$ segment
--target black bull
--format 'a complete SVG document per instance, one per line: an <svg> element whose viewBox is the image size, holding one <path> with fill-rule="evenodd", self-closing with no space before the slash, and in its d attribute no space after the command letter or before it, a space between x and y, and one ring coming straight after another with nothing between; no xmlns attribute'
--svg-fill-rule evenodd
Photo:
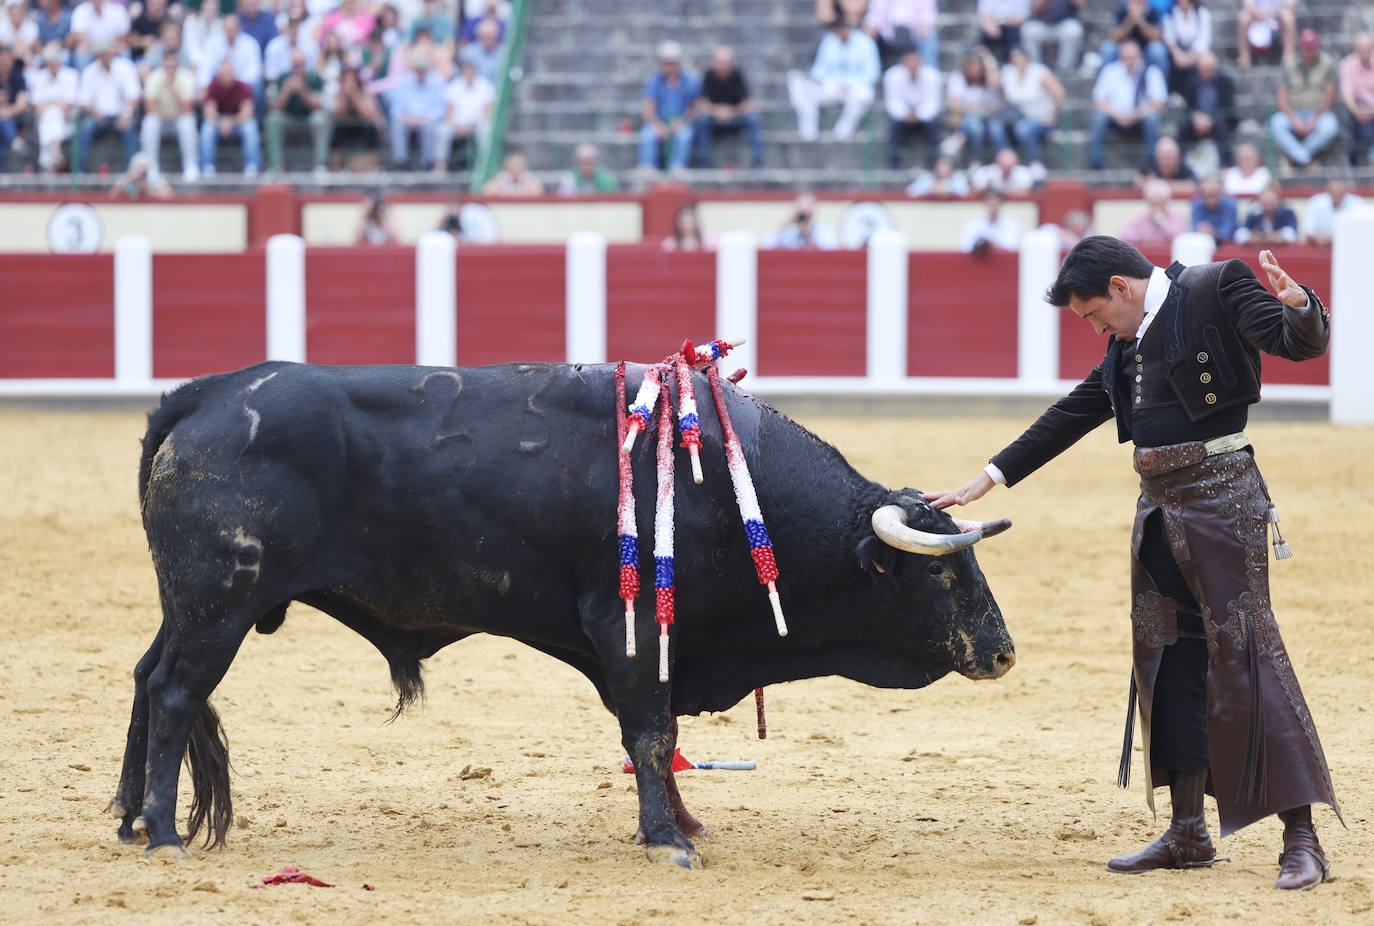
<svg viewBox="0 0 1374 926"><path fill-rule="evenodd" d="M586 674L621 725L623 747L635 763L641 836L652 859L699 865L689 839L702 829L682 805L670 768L679 715L729 709L756 687L806 677L839 675L880 687L920 688L954 670L972 678L999 678L1014 662L1012 643L971 549L938 557L901 552L877 539L869 519L878 507L896 505L907 524L933 534L959 533L953 521L907 489L894 493L858 474L833 447L728 382L723 386L774 542L790 636L777 637L765 591L757 582L722 451L722 433L704 376L694 377L702 418L704 485L679 479L676 521L677 623L673 625L671 683L658 682L652 581L645 581L637 606L641 654L627 659L617 577L617 447L614 367L529 364L452 370L393 366L344 368L270 363L194 381L166 396L150 417L138 476L142 515L157 575L164 621L135 670L135 693L121 778L111 806L123 840L176 856L185 847L173 824L179 767L185 755L194 782L189 837L206 824L208 844L221 844L231 821L227 749L210 696L250 629L273 633L293 599L327 612L374 644L388 661L402 708L421 694L420 661L474 632L518 639ZM644 574L652 576L653 428L632 452ZM645 368L628 370L631 396Z"/></svg>

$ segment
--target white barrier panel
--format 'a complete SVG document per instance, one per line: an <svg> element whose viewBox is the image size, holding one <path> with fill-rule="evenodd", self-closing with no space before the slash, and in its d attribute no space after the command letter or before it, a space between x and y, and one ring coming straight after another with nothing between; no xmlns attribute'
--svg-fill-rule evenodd
<svg viewBox="0 0 1374 926"><path fill-rule="evenodd" d="M1045 303L1044 294L1056 279L1060 263L1058 234L1050 229L1036 229L1022 236L1019 250L1018 277L1018 377L1023 383L1048 384L1059 379L1059 355L1060 309Z"/></svg>
<svg viewBox="0 0 1374 926"><path fill-rule="evenodd" d="M302 237L280 233L269 238L266 250L266 359L296 362L306 362L306 350L305 246Z"/></svg>
<svg viewBox="0 0 1374 926"><path fill-rule="evenodd" d="M1368 264L1374 251L1374 209L1362 208L1337 214L1334 227L1332 253L1330 379L1331 394L1330 413L1332 422L1343 424L1374 424L1374 388L1369 379L1369 361L1363 350L1374 338L1374 312L1370 311Z"/></svg>
<svg viewBox="0 0 1374 926"><path fill-rule="evenodd" d="M604 363L607 357L606 238L598 232L578 231L568 237L566 255L566 360L571 363Z"/></svg>
<svg viewBox="0 0 1374 926"><path fill-rule="evenodd" d="M1194 266L1211 262L1216 250L1216 241L1211 235L1197 232L1188 232L1175 236L1172 243L1171 259L1187 266Z"/></svg>
<svg viewBox="0 0 1374 926"><path fill-rule="evenodd" d="M150 383L152 379L152 347L153 331L151 263L151 240L145 236L131 235L117 238L114 251L114 311L115 381L124 387Z"/></svg>
<svg viewBox="0 0 1374 926"><path fill-rule="evenodd" d="M416 245L416 364L428 366L452 367L457 365L456 238L447 232L431 230L421 235Z"/></svg>
<svg viewBox="0 0 1374 926"><path fill-rule="evenodd" d="M895 381L907 376L908 316L908 244L904 235L892 229L881 229L874 232L867 243L867 292L866 373L869 378L880 381Z"/></svg>
<svg viewBox="0 0 1374 926"><path fill-rule="evenodd" d="M757 374L757 244L752 232L732 230L721 234L718 240L716 259L716 298L715 331L709 335L713 338L744 339L744 343L735 349L722 362L727 373L740 368L750 371L751 378Z"/></svg>

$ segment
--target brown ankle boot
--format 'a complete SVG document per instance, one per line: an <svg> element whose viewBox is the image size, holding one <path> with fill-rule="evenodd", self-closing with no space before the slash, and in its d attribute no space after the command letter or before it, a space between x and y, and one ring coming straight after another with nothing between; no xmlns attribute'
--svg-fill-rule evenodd
<svg viewBox="0 0 1374 926"><path fill-rule="evenodd" d="M1279 858L1280 875L1274 887L1283 890L1306 890L1329 879L1329 864L1318 840L1311 818L1310 805L1278 813L1285 826L1283 836L1283 851Z"/></svg>
<svg viewBox="0 0 1374 926"><path fill-rule="evenodd" d="M1172 815L1170 826L1160 838L1139 852L1114 858L1107 863L1110 871L1133 874L1152 870L1209 867L1218 859L1206 826L1203 801L1207 776L1207 769L1172 771L1170 784Z"/></svg>

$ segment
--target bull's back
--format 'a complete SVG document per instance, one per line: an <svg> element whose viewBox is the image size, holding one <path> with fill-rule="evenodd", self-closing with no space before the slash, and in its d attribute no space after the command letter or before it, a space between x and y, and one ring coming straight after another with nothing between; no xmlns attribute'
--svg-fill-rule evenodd
<svg viewBox="0 0 1374 926"><path fill-rule="evenodd" d="M144 508L150 543L159 561L207 560L209 573L239 586L267 586L283 600L326 588L396 622L420 626L452 621L454 612L520 611L567 606L576 598L576 579L615 531L615 386L609 368L532 364L460 369L405 367L332 367L269 363L190 384L163 404L178 411L176 421L154 420L166 434L149 433L150 461ZM252 576L233 576L245 536L255 545L262 564Z"/></svg>

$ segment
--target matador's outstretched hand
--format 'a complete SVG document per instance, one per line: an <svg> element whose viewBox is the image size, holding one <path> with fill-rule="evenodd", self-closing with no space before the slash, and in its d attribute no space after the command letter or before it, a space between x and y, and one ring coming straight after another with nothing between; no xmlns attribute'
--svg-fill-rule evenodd
<svg viewBox="0 0 1374 926"><path fill-rule="evenodd" d="M1308 305L1308 294L1280 267L1271 250L1265 249L1258 254L1262 269L1266 272L1271 287L1278 298L1288 306L1301 309Z"/></svg>

